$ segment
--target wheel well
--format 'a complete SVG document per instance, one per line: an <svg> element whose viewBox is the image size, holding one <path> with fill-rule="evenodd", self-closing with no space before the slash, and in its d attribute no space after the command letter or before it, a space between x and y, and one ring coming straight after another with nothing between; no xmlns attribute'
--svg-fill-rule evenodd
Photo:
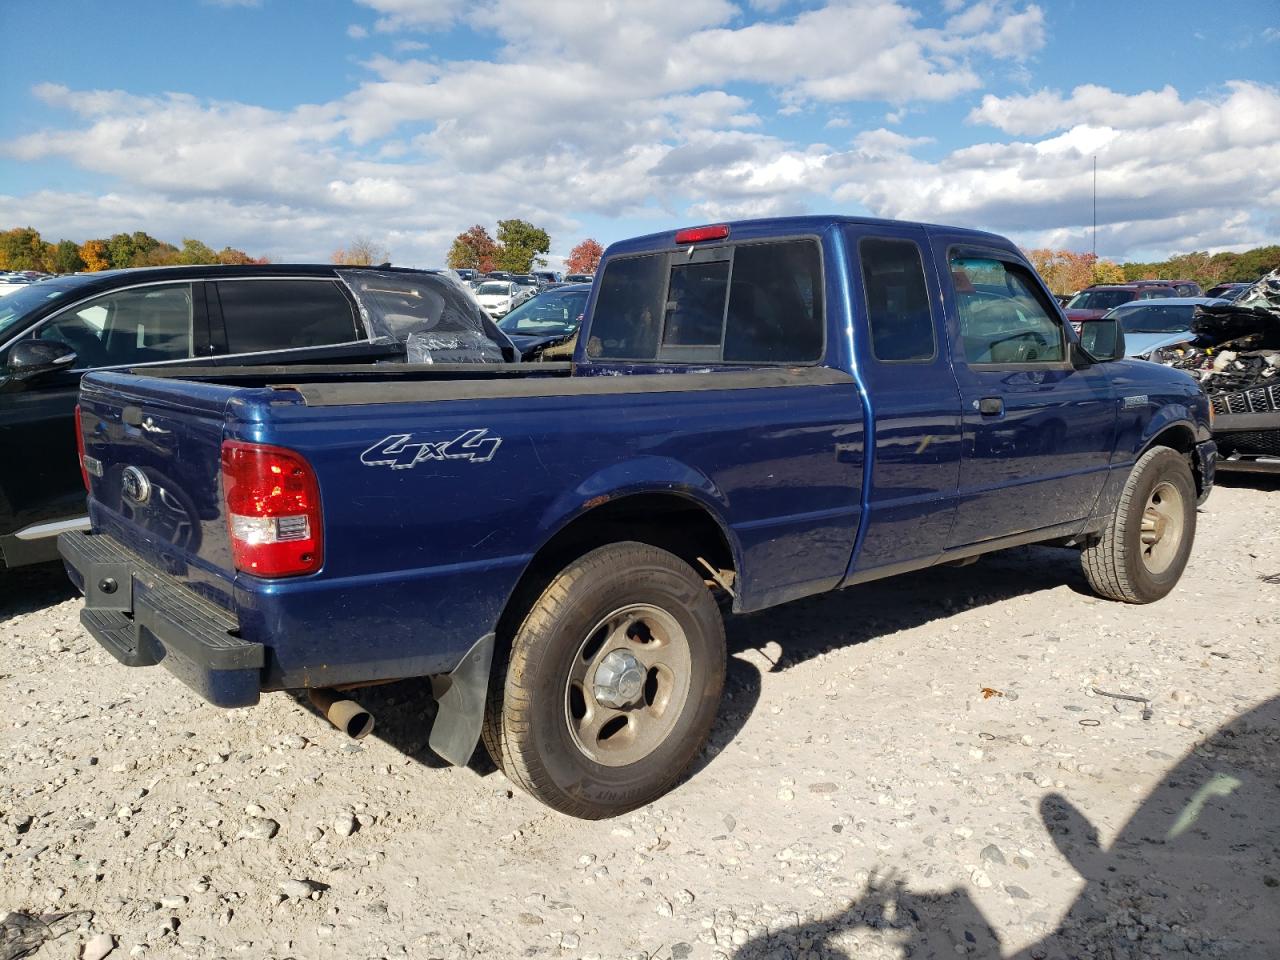
<svg viewBox="0 0 1280 960"><path fill-rule="evenodd" d="M508 643L531 606L561 570L593 549L614 542L635 541L665 549L683 559L701 573L706 572L698 558L704 559L718 570L734 571L735 567L733 553L722 527L704 506L680 494L654 493L629 495L605 502L576 517L542 546L529 563L508 600L497 626L497 641L500 647Z"/></svg>
<svg viewBox="0 0 1280 960"><path fill-rule="evenodd" d="M1140 453L1139 457L1158 445L1176 450L1186 458L1193 474L1198 496L1204 494L1204 484L1202 467L1195 453L1195 436L1191 428L1183 424L1175 424L1165 429L1152 439Z"/></svg>

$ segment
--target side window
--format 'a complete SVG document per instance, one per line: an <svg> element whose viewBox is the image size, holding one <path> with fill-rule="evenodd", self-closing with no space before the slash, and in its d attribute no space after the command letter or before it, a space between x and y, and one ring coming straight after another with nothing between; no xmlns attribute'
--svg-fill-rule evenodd
<svg viewBox="0 0 1280 960"><path fill-rule="evenodd" d="M336 280L255 279L219 281L216 285L226 331L227 354L248 353L350 342L362 338L351 303L342 292Z"/></svg>
<svg viewBox="0 0 1280 960"><path fill-rule="evenodd" d="M723 353L723 360L740 362L803 363L821 360L824 337L824 323L821 256L817 241L796 240L741 245L735 249Z"/></svg>
<svg viewBox="0 0 1280 960"><path fill-rule="evenodd" d="M193 308L191 284L183 283L142 287L106 294L56 316L43 324L34 335L40 339L56 341L69 345L76 353L75 370L189 358L191 354Z"/></svg>
<svg viewBox="0 0 1280 960"><path fill-rule="evenodd" d="M662 298L666 282L665 270L667 261L665 253L611 260L605 269L593 315L587 352L592 358L650 360L656 359L660 324L664 312Z"/></svg>
<svg viewBox="0 0 1280 960"><path fill-rule="evenodd" d="M989 365L1062 362L1066 356L1063 330L1042 300L1033 280L1021 266L992 258L954 257L949 262L959 319L963 347L967 363L975 365Z"/></svg>
<svg viewBox="0 0 1280 960"><path fill-rule="evenodd" d="M935 335L926 283L919 248L913 240L864 238L858 243L873 355L881 362L932 361L936 350Z"/></svg>

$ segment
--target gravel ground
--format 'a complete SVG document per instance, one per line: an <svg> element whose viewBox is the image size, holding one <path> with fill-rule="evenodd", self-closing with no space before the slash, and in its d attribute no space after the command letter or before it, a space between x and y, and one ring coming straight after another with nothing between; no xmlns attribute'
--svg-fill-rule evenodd
<svg viewBox="0 0 1280 960"><path fill-rule="evenodd" d="M379 717L375 737L353 744L288 695L270 695L254 710L226 711L206 705L163 671L121 668L78 627L79 602L57 570L0 575L0 913L60 914L37 958L124 957L482 957L717 958L1032 957L1278 957L1280 941L1280 484L1253 478L1220 486L1201 512L1199 538L1183 584L1160 604L1136 608L1092 599L1071 552L1035 547L801 602L730 622L731 675L714 741L684 784L654 805L613 821L585 824L549 812L519 793L483 759L456 770L431 759L420 689L407 683L372 690L362 699ZM1150 698L1148 720L1142 704L1098 695L1093 689Z"/></svg>

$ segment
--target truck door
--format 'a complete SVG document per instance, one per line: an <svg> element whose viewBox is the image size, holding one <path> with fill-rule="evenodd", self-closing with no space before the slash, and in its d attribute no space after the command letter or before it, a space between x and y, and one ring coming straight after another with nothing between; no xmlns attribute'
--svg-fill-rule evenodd
<svg viewBox="0 0 1280 960"><path fill-rule="evenodd" d="M956 356L955 371L963 404L964 450L960 475L960 500L949 546L959 547L991 539L1072 524L1088 516L1104 482L1114 443L1116 412L1111 383L1103 365L1072 367L1063 317L1032 270L1014 252L943 244L935 254L944 258L943 283L954 308L949 319Z"/></svg>
<svg viewBox="0 0 1280 960"><path fill-rule="evenodd" d="M961 453L961 411L935 272L926 266L927 238L922 228L894 224L851 224L844 226L849 272L853 282L854 353L859 374L869 395L872 419L866 434L874 439L864 538L854 556L850 583L884 568L921 566L941 555L948 541L956 507Z"/></svg>

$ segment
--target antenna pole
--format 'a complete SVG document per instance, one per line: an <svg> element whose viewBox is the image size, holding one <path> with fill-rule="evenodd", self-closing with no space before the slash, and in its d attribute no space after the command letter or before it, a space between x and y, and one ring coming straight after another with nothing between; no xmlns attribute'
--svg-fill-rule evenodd
<svg viewBox="0 0 1280 960"><path fill-rule="evenodd" d="M1092 255L1096 263L1096 240L1097 218L1097 160L1096 153L1093 157L1093 215L1092 238Z"/></svg>

